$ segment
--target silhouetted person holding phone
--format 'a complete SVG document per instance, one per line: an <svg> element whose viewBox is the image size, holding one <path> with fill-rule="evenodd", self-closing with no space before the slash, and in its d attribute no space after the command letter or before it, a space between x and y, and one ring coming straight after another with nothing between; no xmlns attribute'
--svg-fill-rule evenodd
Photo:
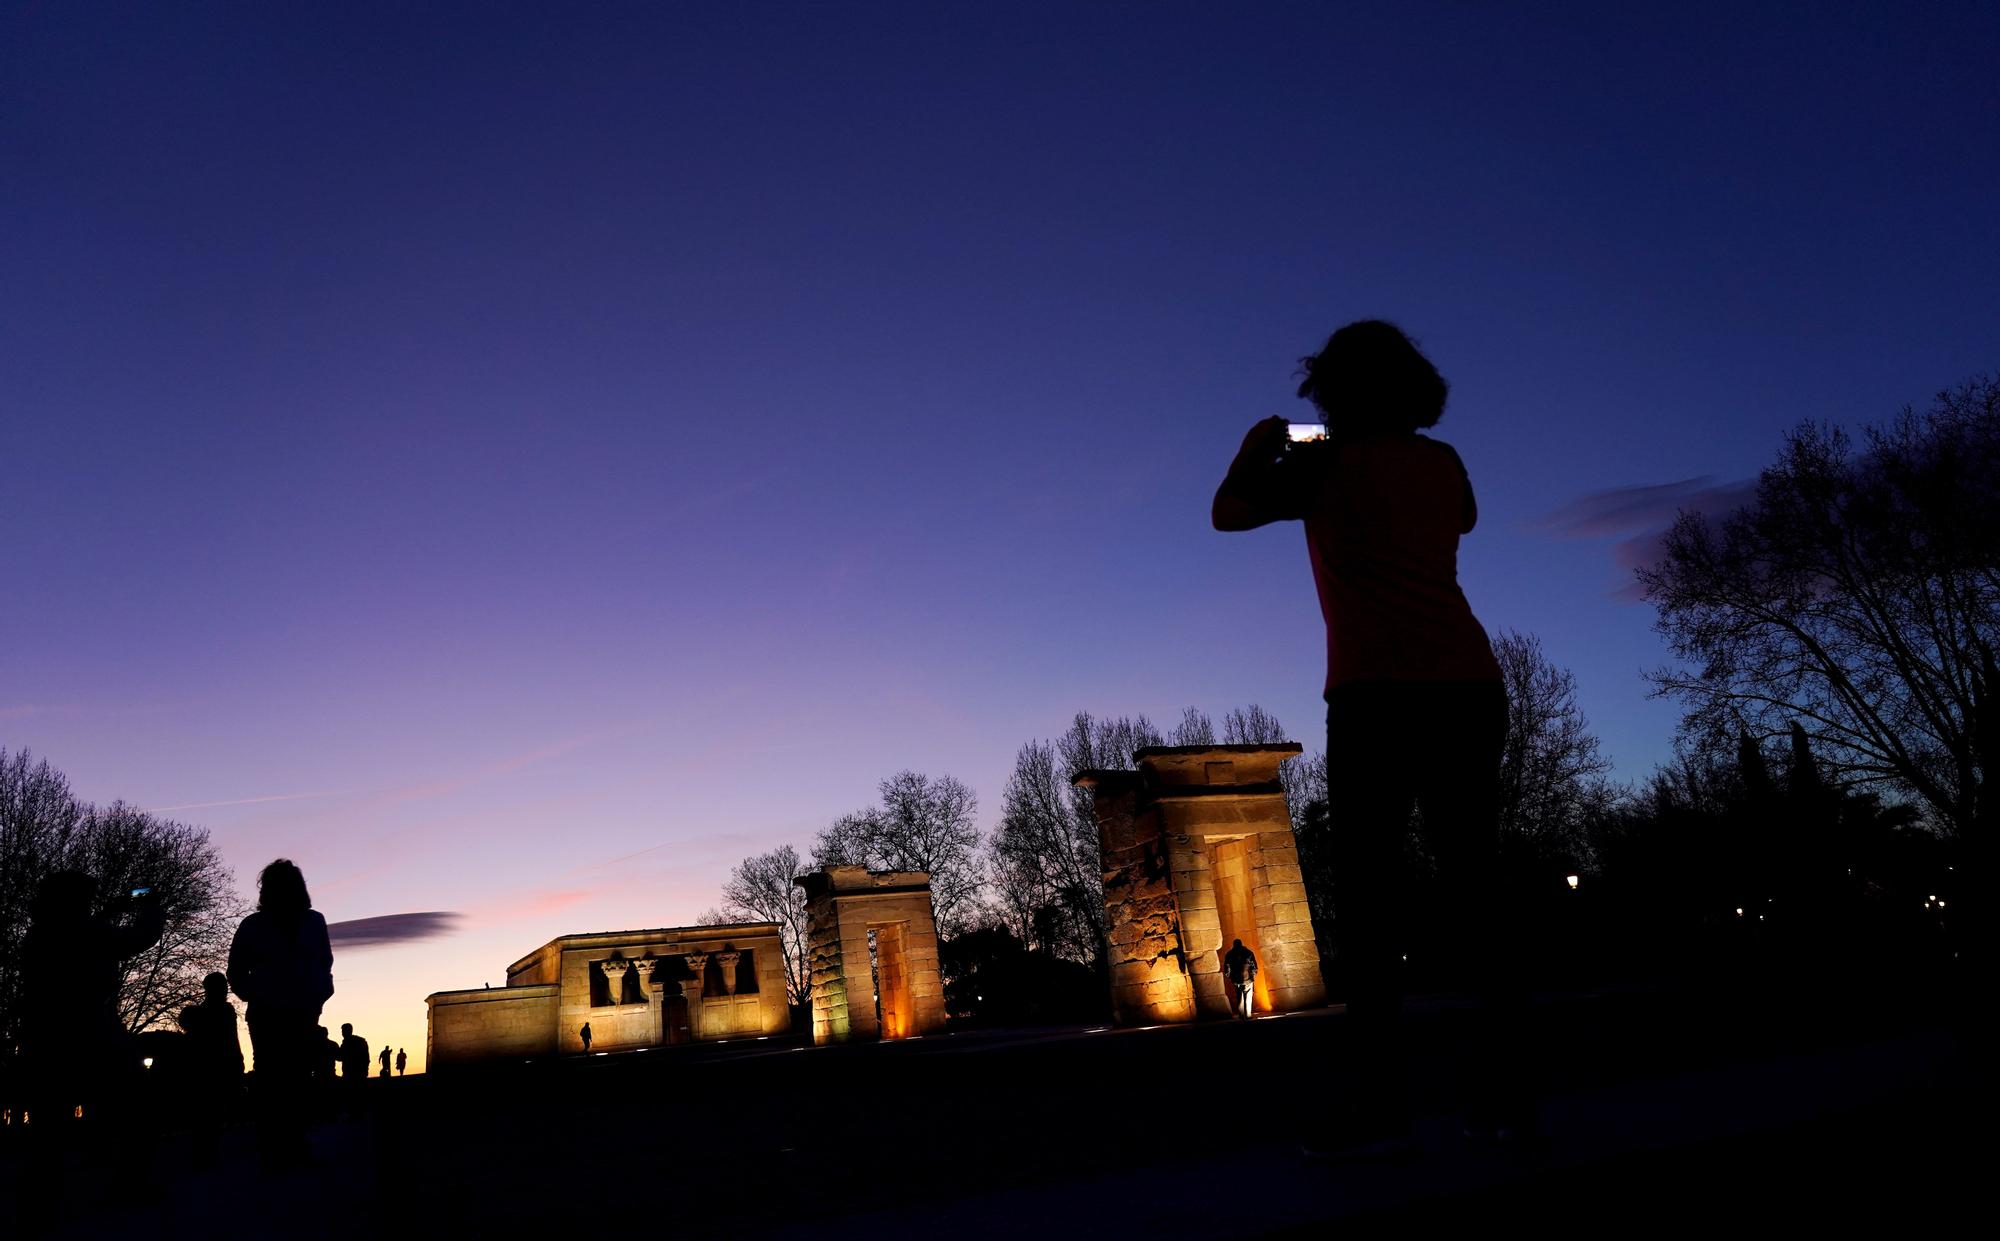
<svg viewBox="0 0 2000 1241"><path fill-rule="evenodd" d="M1240 939L1234 939L1232 948L1224 955L1222 963L1225 981L1229 988L1233 1016L1245 1019L1254 1016L1254 983L1258 966L1254 952L1246 947Z"/></svg>
<svg viewBox="0 0 2000 1241"><path fill-rule="evenodd" d="M238 1013L228 997L229 989L226 975L213 971L204 977L202 1002L183 1008L178 1021L187 1038L187 1082L194 1137L193 1152L197 1165L210 1166L217 1158L221 1130L235 1113L242 1093L244 1066L238 1029Z"/></svg>
<svg viewBox="0 0 2000 1241"><path fill-rule="evenodd" d="M380 1054L380 1076L387 1079L391 1074L392 1049L385 1045Z"/></svg>
<svg viewBox="0 0 2000 1241"><path fill-rule="evenodd" d="M312 908L303 874L289 859L277 859L259 874L259 907L239 925L229 954L228 977L232 989L245 1000L254 1058L254 1082L263 1158L268 1171L304 1163L307 1155L304 1137L317 1044L326 1041L317 1024L321 1008L333 993L331 949L324 917Z"/></svg>
<svg viewBox="0 0 2000 1241"><path fill-rule="evenodd" d="M395 1059L395 1065L396 1073L398 1077L405 1075L407 1060L406 1049L398 1049Z"/></svg>
<svg viewBox="0 0 2000 1241"><path fill-rule="evenodd" d="M343 1036L339 1046L343 1091L349 1116L361 1115L364 1098L362 1085L368 1074L372 1058L367 1040L355 1033L351 1023L342 1023L341 1030Z"/></svg>
<svg viewBox="0 0 2000 1241"><path fill-rule="evenodd" d="M110 1187L114 1195L138 1191L151 1177L134 1106L142 1084L140 1057L118 1011L124 962L157 944L165 928L161 904L148 888L119 898L100 912L97 880L80 870L62 870L44 876L37 888L21 947L21 1047L36 1168L30 1182L42 1208L54 1207L62 1193L63 1152L74 1136L78 1110L97 1154L90 1164L122 1169Z"/></svg>
<svg viewBox="0 0 2000 1241"><path fill-rule="evenodd" d="M1502 1096L1502 1039L1512 1023L1490 1019L1497 1004L1509 1000L1496 856L1498 773L1507 724L1507 701L1487 636L1459 589L1456 567L1458 542L1477 520L1473 491L1462 461L1449 445L1420 433L1441 417L1449 387L1434 366L1396 326L1366 320L1341 327L1304 366L1298 392L1319 410L1325 436L1293 443L1283 417L1252 426L1213 501L1215 528L1238 532L1282 520L1301 520L1327 632L1328 778L1340 963L1346 975L1353 1048L1347 1059L1347 1089L1331 1123L1307 1138L1308 1151L1387 1149L1407 1139L1396 918L1404 842L1416 806L1438 867L1449 942L1471 968L1489 1016L1475 1036L1467 1130L1498 1136L1524 1119L1522 1102Z"/></svg>

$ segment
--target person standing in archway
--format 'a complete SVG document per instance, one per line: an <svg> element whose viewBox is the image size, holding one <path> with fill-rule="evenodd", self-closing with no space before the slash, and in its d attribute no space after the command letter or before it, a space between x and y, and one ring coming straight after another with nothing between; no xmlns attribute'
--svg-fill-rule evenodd
<svg viewBox="0 0 2000 1241"><path fill-rule="evenodd" d="M1271 417L1251 427L1214 498L1211 520L1218 531L1245 531L1284 519L1302 522L1327 636L1328 780L1340 963L1346 975L1352 1040L1341 1098L1305 1137L1308 1154L1381 1149L1407 1143L1396 895L1413 808L1419 809L1441 882L1448 943L1470 967L1488 1022L1473 1035L1467 1129L1498 1136L1522 1122L1523 1105L1501 1093L1512 1078L1499 1042L1513 1022L1491 1018L1516 992L1505 982L1497 857L1498 773L1507 724L1507 700L1488 638L1457 583L1457 550L1478 515L1468 472L1452 446L1421 433L1442 416L1449 386L1429 360L1394 324L1372 320L1348 324L1303 362L1298 396L1313 402L1325 431L1317 438L1294 443L1285 418Z"/></svg>
<svg viewBox="0 0 2000 1241"><path fill-rule="evenodd" d="M1233 946L1223 957L1223 972L1230 996L1233 1016L1242 1019L1254 1017L1254 982L1258 967L1256 956L1240 939L1233 939Z"/></svg>

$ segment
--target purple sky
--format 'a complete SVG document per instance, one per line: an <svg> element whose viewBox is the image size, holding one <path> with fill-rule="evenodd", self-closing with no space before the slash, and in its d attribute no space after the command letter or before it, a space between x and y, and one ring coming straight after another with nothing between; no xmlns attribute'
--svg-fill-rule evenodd
<svg viewBox="0 0 2000 1241"><path fill-rule="evenodd" d="M459 910L452 936L343 953L329 1019L421 1054L425 993L483 982L554 933L688 921L739 856L809 835L901 767L967 779L991 824L1015 748L1070 716L1263 703L1310 745L1321 724L1319 621L1298 531L1212 534L1207 500L1245 426L1271 412L1308 417L1290 397L1295 360L1346 319L1384 315L1417 334L1455 386L1445 422L1483 501L1461 579L1488 628L1530 629L1569 667L1620 774L1636 778L1666 753L1675 716L1638 678L1665 657L1619 566L1673 508L1749 478L1796 419L1874 420L1999 361L1999 16L1991 5L1683 7L1622 17L1565 9L1107 4L1019 5L212 6L7 4L0 30L0 744L49 757L89 797L160 807L212 829L245 884L277 853L300 860L329 919Z"/></svg>

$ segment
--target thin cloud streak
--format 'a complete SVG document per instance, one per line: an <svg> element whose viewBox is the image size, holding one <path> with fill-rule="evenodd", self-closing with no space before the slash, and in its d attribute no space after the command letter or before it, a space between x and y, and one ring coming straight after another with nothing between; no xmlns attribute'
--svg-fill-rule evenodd
<svg viewBox="0 0 2000 1241"><path fill-rule="evenodd" d="M453 911L422 911L386 915L336 922L328 926L328 939L335 948L346 950L414 942L441 937L454 932L461 916Z"/></svg>
<svg viewBox="0 0 2000 1241"><path fill-rule="evenodd" d="M1536 525L1556 537L1572 539L1617 538L1612 550L1613 561L1622 572L1623 580L1610 596L1626 603L1644 602L1644 590L1635 578L1638 571L1658 563L1664 554L1664 541L1673 522L1685 511L1717 519L1753 501L1757 484L1753 478L1717 484L1711 476L1699 476L1668 483L1633 485L1586 493L1545 516Z"/></svg>
<svg viewBox="0 0 2000 1241"><path fill-rule="evenodd" d="M148 813L162 813L310 799L343 796L341 792L329 791L270 795L153 807L148 808Z"/></svg>

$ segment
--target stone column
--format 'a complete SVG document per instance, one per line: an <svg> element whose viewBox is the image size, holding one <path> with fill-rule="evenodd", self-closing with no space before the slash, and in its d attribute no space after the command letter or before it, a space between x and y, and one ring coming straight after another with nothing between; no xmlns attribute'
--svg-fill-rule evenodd
<svg viewBox="0 0 2000 1241"><path fill-rule="evenodd" d="M625 975L631 966L631 962L623 959L610 959L601 963L601 967L607 979L610 1004L615 1006L621 1003L623 991L622 984Z"/></svg>
<svg viewBox="0 0 2000 1241"><path fill-rule="evenodd" d="M705 980L705 969L710 955L704 952L694 951L686 954L684 958L692 976L683 986L688 1016L691 1041L700 1041L702 1034L702 996Z"/></svg>
<svg viewBox="0 0 2000 1241"><path fill-rule="evenodd" d="M659 962L657 957L650 954L631 963L639 976L643 994L649 1007L650 1042L655 1046L664 1042L664 1006L661 986L655 981L655 971Z"/></svg>
<svg viewBox="0 0 2000 1241"><path fill-rule="evenodd" d="M720 968L726 996L734 996L737 986L737 969L741 954L734 950L727 950L713 955Z"/></svg>

